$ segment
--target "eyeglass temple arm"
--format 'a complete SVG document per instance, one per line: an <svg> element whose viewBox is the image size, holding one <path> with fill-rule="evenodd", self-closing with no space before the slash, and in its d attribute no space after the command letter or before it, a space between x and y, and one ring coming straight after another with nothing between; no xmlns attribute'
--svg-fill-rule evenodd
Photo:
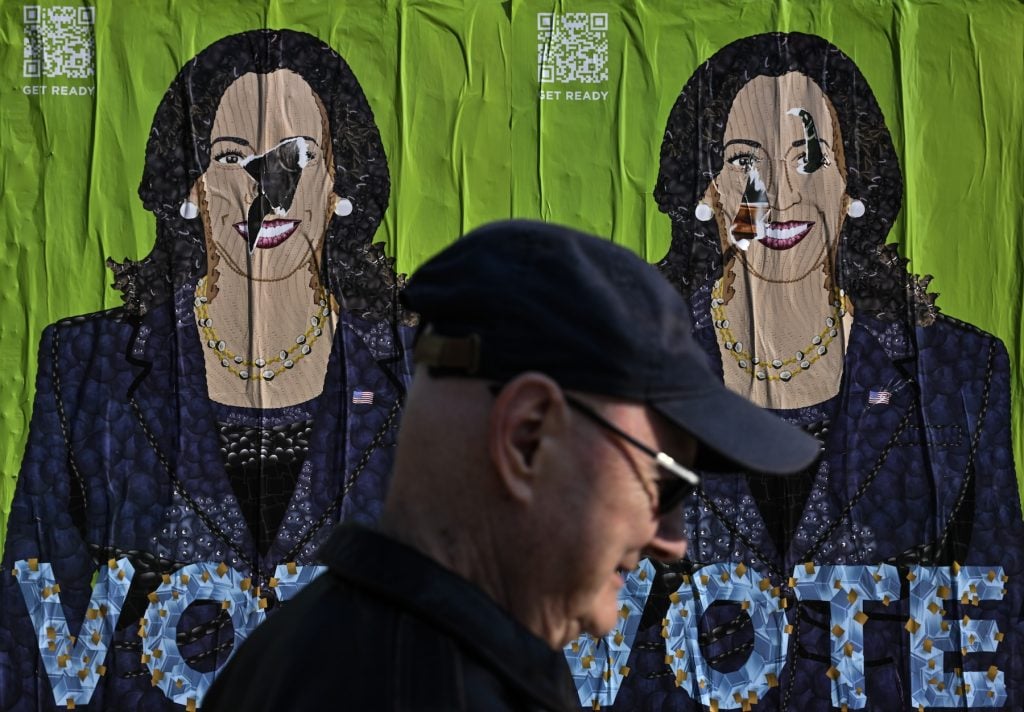
<svg viewBox="0 0 1024 712"><path fill-rule="evenodd" d="M564 393L565 401L579 412L599 425L614 432L635 447L652 457L663 467L695 487L702 481L699 475L675 461L672 457L662 451L658 451L641 442L605 419L588 406L570 395Z"/></svg>
<svg viewBox="0 0 1024 712"><path fill-rule="evenodd" d="M676 462L672 457L665 453L660 451L655 453L655 458L660 465L674 474L678 476L692 485L696 486L700 484L701 478L694 472Z"/></svg>

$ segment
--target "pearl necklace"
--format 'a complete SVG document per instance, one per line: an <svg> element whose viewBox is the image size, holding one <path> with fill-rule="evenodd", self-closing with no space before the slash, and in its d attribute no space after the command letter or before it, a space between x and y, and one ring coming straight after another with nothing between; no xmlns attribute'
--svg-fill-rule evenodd
<svg viewBox="0 0 1024 712"><path fill-rule="evenodd" d="M259 380L270 381L285 371L293 368L297 362L310 353L313 345L322 334L322 322L330 317L330 309L323 289L319 286L316 293L318 306L309 320L309 326L304 333L297 336L293 344L270 359L260 357L253 360L247 360L228 349L225 342L219 337L214 329L212 320L208 314L208 296L206 292L206 278L202 277L198 282L195 290L194 309L198 325L207 347L221 357L220 365L242 380Z"/></svg>
<svg viewBox="0 0 1024 712"><path fill-rule="evenodd" d="M828 347L838 335L838 323L846 313L843 305L844 290L839 290L838 298L832 301L832 313L824 318L825 327L820 333L811 338L810 344L787 359L764 359L744 351L742 342L737 341L730 330L730 323L725 312L724 287L721 280L717 280L712 289L711 310L714 326L722 332L725 347L735 359L739 367L752 375L759 381L776 381L787 382L807 370L828 352ZM792 367L798 364L799 370Z"/></svg>

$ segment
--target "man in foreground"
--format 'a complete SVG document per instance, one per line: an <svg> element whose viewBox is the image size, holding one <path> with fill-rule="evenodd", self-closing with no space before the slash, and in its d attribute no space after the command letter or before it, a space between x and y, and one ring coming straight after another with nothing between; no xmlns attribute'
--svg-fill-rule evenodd
<svg viewBox="0 0 1024 712"><path fill-rule="evenodd" d="M783 473L805 468L818 452L816 441L724 389L706 368L704 355L693 341L683 299L648 263L607 241L556 226L518 221L490 225L466 236L420 268L403 298L422 318L414 356L419 365L404 413L390 492L378 531L343 524L319 553L329 570L257 630L225 669L202 706L208 709L314 709L327 706L358 710L562 710L578 708L561 647L583 632L601 636L614 627L623 578L644 556L676 561L686 552L679 501L699 480L690 467L740 466L762 472Z"/></svg>

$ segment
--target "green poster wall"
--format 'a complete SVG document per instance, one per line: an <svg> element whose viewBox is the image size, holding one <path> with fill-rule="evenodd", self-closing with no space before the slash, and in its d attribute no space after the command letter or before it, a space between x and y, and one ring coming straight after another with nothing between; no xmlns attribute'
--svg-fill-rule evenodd
<svg viewBox="0 0 1024 712"><path fill-rule="evenodd" d="M95 75L84 78L30 78L24 73L26 4L6 3L0 9L0 223L5 248L0 259L0 367L6 377L0 395L0 523L5 520L22 456L31 407L39 336L44 326L60 318L119 306L104 259L142 256L151 243L155 225L136 195L152 115L163 92L183 62L220 37L255 27L286 27L315 34L336 49L350 64L367 94L387 152L392 182L391 201L378 237L406 274L459 234L489 220L518 215L556 221L604 234L656 263L667 250L671 226L652 198L665 119L683 84L701 61L735 38L767 31L799 31L823 36L851 56L872 86L893 137L905 179L904 207L890 236L918 274L932 274L941 310L1000 336L1009 350L1013 377L1013 430L1018 463L1024 442L1021 424L1021 318L1024 217L1024 102L1024 6L1013 0L934 2L855 0L843 3L732 1L712 2L527 2L367 2L157 3L95 2ZM538 75L539 13L608 12L606 81L539 84Z"/></svg>
<svg viewBox="0 0 1024 712"><path fill-rule="evenodd" d="M43 329L57 320L121 306L105 261L141 258L151 250L157 225L137 195L155 110L181 66L220 38L258 28L293 29L320 38L344 58L358 79L379 128L392 186L386 212L375 236L401 273L412 275L434 253L477 225L510 216L554 221L609 237L655 264L665 258L673 232L654 197L666 122L682 88L706 60L734 40L773 31L817 34L846 53L863 74L884 115L904 178L902 208L887 239L910 261L909 270L932 277L941 312L1001 338L1009 353L1012 440L1019 486L1024 455L1024 4L1020 0L328 0L241 2L70 0L0 4L0 230L4 249L0 251L0 553L25 449ZM920 511L945 527L942 546L967 494L948 508L939 489L963 474L982 523L971 531L976 552L994 558L970 562L957 586L990 574L986 602L1009 596L1018 606L991 607L1005 624L1019 609L1017 582L993 584L1000 566L1018 577L1019 513L1011 501L1013 485L1002 439L977 460L1005 475L1006 488L984 490L997 477L972 468L980 436L974 438L966 466L935 470L943 480L901 490L902 471L889 473L898 503L895 527L879 526L882 537ZM61 694L42 680L27 610L59 589L26 583L40 564L19 559L3 593L12 597L0 618L0 658L18 659L0 695L17 687L23 705ZM635 638L663 666L661 615L644 615L651 579L627 593L631 640L620 651L624 665ZM583 704L599 696L611 705L627 673L584 671L590 642L568 656ZM925 635L893 613L886 639L893 643L876 661L913 671L916 651L931 649ZM834 531L827 526L789 581L802 577L807 590L847 573L844 552L825 552L818 545ZM997 664L987 668L990 699L1005 699L1004 672L1012 695L1019 695L1019 631L1010 633ZM158 560L156 547L135 558L153 565L147 572L154 587L180 566L229 570L220 551ZM579 14L599 23L597 35L574 38L571 67L558 65L564 46L553 49L552 20ZM18 514L26 538L53 552L47 527L72 529L67 521L51 522L19 503L13 518L8 558L16 559ZM901 591L895 571L936 557L927 538L887 561L876 579ZM289 595L315 575L315 546L295 557L302 544L268 566L294 575ZM94 557L59 562L67 596L83 603ZM992 378L992 363L982 353L970 373L917 373L932 389ZM694 560L729 579L748 569L731 548ZM116 681L90 678L84 704L93 691L126 690L150 684L131 671ZM140 650L146 633L119 627L121 654L129 643ZM620 707L657 687L630 679ZM131 457L105 459L131 474L123 480L138 494ZM891 686L876 664L868 683L902 696L903 688ZM955 426L963 432L976 428L978 411L963 409ZM46 453L36 471L63 468L62 454ZM928 594L909 593L898 604L924 608ZM173 693L152 692L152 709L169 707ZM4 647L11 619L21 626L17 646ZM353 391L353 405L373 404L374 391ZM401 406L397 396L379 434L386 434ZM60 603L50 606L43 627L60 618ZM179 523L177 508L164 501L166 520ZM45 25L58 14L77 30ZM777 589L798 584L780 584L790 572L771 571ZM945 626L944 611L931 610L931 625ZM872 477L897 445L897 429ZM1006 420L986 424L995 442ZM196 683L193 709L210 679ZM834 522L848 517L863 488ZM62 503L38 491L35 503ZM1002 393L993 396L1000 415L1006 414ZM71 672L46 670L52 682ZM188 543L173 525L168 538ZM73 519L70 505L55 518Z"/></svg>

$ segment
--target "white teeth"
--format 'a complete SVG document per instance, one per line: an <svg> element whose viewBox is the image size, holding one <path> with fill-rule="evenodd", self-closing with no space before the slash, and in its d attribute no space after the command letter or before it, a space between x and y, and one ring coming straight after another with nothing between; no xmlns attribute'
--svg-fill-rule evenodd
<svg viewBox="0 0 1024 712"><path fill-rule="evenodd" d="M292 221L284 221L275 225L269 226L265 224L261 227L258 237L258 239L273 238L286 233L294 227L295 223Z"/></svg>
<svg viewBox="0 0 1024 712"><path fill-rule="evenodd" d="M766 231L766 237L778 240L786 240L797 236L805 232L807 228L806 224L797 224L792 226L783 228L778 228L769 226Z"/></svg>
<svg viewBox="0 0 1024 712"><path fill-rule="evenodd" d="M296 221L276 221L276 224L271 224L263 223L257 237L258 240L277 237L288 232L294 228ZM244 236L248 237L248 226L239 224L238 229Z"/></svg>
<svg viewBox="0 0 1024 712"><path fill-rule="evenodd" d="M750 240L745 238L736 241L736 246L740 249L744 251L748 249L750 244Z"/></svg>

